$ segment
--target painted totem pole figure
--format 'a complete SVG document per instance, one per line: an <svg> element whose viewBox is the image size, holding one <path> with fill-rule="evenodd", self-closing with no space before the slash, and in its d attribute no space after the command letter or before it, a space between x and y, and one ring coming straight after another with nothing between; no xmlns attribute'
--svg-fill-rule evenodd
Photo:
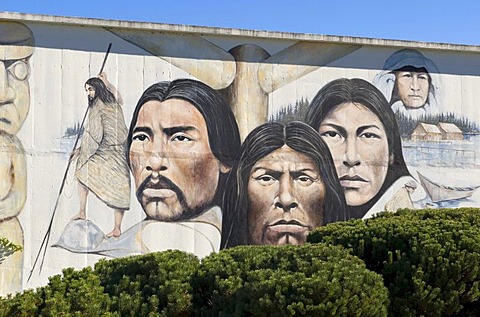
<svg viewBox="0 0 480 317"><path fill-rule="evenodd" d="M29 60L34 50L34 38L30 29L23 24L15 22L2 22L0 24L0 168L0 236L4 237L14 243L23 247L23 230L17 218L25 203L27 192L26 183L27 179L26 172L26 163L24 150L21 142L16 136L27 116L30 105L30 96L28 79L30 72ZM0 295L21 291L22 282L23 252L17 252L6 259L0 266Z"/></svg>
<svg viewBox="0 0 480 317"><path fill-rule="evenodd" d="M402 49L389 56L383 67L383 71L376 75L372 83L380 89L387 99L394 112L399 112L407 116L414 118L419 118L425 115L430 115L439 113L438 100L439 86L438 70L433 61L426 57L419 51L412 49Z"/></svg>

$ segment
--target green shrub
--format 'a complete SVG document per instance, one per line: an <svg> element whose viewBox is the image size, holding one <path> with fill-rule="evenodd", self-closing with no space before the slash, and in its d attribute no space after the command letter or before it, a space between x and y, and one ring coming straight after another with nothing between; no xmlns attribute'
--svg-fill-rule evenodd
<svg viewBox="0 0 480 317"><path fill-rule="evenodd" d="M366 269L362 261L352 256L343 248L323 245L290 246L240 246L213 254L204 259L192 283L195 295L194 304L197 315L216 316L290 316L294 315L315 316L387 316L388 294L380 276Z"/></svg>
<svg viewBox="0 0 480 317"><path fill-rule="evenodd" d="M0 301L0 316L89 316L115 316L108 313L110 301L108 295L104 294L98 276L94 274L91 268L88 267L77 272L71 268L63 270L63 276L56 275L50 278L47 286L37 288L37 291L30 290L5 298Z"/></svg>
<svg viewBox="0 0 480 317"><path fill-rule="evenodd" d="M192 301L192 292L190 282L191 277L197 270L199 263L198 258L191 254L179 251L167 251L156 253L151 253L146 255L129 257L106 261L100 261L94 267L101 280L101 285L105 286L105 292L109 294L112 302L111 311L117 312L122 316L189 316L193 314Z"/></svg>
<svg viewBox="0 0 480 317"><path fill-rule="evenodd" d="M394 214L384 213L375 218L364 221L360 220L332 224L324 227L318 228L309 235L308 241L314 243L327 243L351 248L353 254L364 260L368 268L382 275L389 290L391 302L389 316L478 316L480 312L478 308L480 295L479 285L480 279L480 218L478 209L455 209L447 210L429 210L411 211L405 210Z"/></svg>
<svg viewBox="0 0 480 317"><path fill-rule="evenodd" d="M4 298L0 298L0 316L5 317L13 316L22 317L39 316L39 313L44 303L44 299L42 295L42 290L40 287L37 291L31 290L27 290L22 293L19 293L14 296L10 295Z"/></svg>
<svg viewBox="0 0 480 317"><path fill-rule="evenodd" d="M434 209L412 210L405 209L401 210L394 214L395 217L399 217L411 219L432 220L450 220L457 221L466 222L473 226L480 226L480 208L451 208L449 209ZM389 213L380 213L376 218L390 217Z"/></svg>

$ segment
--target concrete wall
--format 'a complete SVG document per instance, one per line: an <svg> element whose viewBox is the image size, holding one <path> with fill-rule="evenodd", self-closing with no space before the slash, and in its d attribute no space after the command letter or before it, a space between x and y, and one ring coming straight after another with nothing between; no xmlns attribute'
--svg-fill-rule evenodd
<svg viewBox="0 0 480 317"><path fill-rule="evenodd" d="M468 46L196 27L0 13L1 87L0 100L0 235L23 246L23 251L7 258L0 266L0 295L44 284L49 276L60 273L62 268L91 266L100 259L178 248L203 256L222 247L246 243L303 243L306 234L314 227L332 221L368 217L391 206L421 208L479 206L480 196L474 189L480 182L480 113L476 99L480 86L480 47ZM328 109L327 95L340 93L327 90L315 97L329 83L363 92L380 113L375 114L361 102L341 102L330 106L312 137L304 126L297 127L307 143L316 143L312 155L297 149L287 153L275 148L257 149L260 159L251 163L247 144L237 156L239 145L253 129L266 122L291 119L313 123L314 105ZM207 93L226 100L230 110L213 110L214 115L202 114L196 119L192 101L182 105L155 104L148 112L144 109L132 126L133 135L127 136L137 102L146 89L157 82L192 78L196 84L186 86L195 96ZM136 191L157 160L168 158L169 178L184 192L186 204L182 205L177 197L171 205L163 189L152 189L148 200ZM89 107L84 87L87 79L98 76L109 42L112 46L103 70L108 81L121 95L122 105ZM462 124L463 140L424 142L409 140L418 122ZM187 133L177 138L164 132L167 124L206 126L209 135L199 128L197 148L171 148L161 153L160 147L173 140L192 142L193 137ZM437 201L419 181L419 173L437 184L455 187L471 188L470 197ZM252 143L274 138L274 126L268 126L250 136ZM77 130L88 108L85 131L79 139L77 155L69 162L77 136ZM276 213L282 191L288 193L296 203ZM81 214L82 188L78 180L87 186L86 221ZM145 129L134 130L139 120L157 130L144 134ZM235 116L240 139L228 119L232 112ZM264 158L262 175L255 175L253 169ZM99 155L108 139L119 142ZM211 143L218 142L226 157L221 157ZM360 78L357 84L341 82L341 78ZM79 176L79 160L88 168L83 176ZM230 171L234 171L225 186L219 185ZM123 214L120 234L114 228ZM371 101L370 96L383 95L383 100ZM356 161L347 166L350 153ZM385 122L395 117L398 124ZM212 129L216 125L227 132ZM101 157L102 163L91 163Z"/></svg>

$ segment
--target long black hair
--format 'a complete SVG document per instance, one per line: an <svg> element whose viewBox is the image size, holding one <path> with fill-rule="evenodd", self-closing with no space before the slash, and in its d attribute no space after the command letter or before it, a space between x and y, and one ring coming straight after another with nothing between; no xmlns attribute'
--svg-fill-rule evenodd
<svg viewBox="0 0 480 317"><path fill-rule="evenodd" d="M357 78L351 79L342 78L331 81L321 88L311 102L305 117L305 121L317 131L325 118L338 106L344 103L349 103L360 104L364 106L377 116L382 123L386 131L389 151L389 164L387 174L383 184L378 192L370 201L363 205L359 206L348 206L347 210L348 218L361 218L378 200L389 187L400 177L410 175L403 157L401 140L395 116L386 99L382 93L374 86L365 80Z"/></svg>
<svg viewBox="0 0 480 317"><path fill-rule="evenodd" d="M312 159L318 167L321 179L325 186L325 197L323 202L317 202L323 205L323 218L324 224L336 221L346 220L345 208L346 204L343 191L340 185L332 158L327 146L316 131L305 123L299 122L291 122L286 124L278 123L265 123L252 130L243 143L238 157L229 174L222 203L223 216L221 249L235 246L248 244L248 212L249 208L247 187L250 173L254 164L264 157L285 145L299 153L306 155Z"/></svg>
<svg viewBox="0 0 480 317"><path fill-rule="evenodd" d="M207 128L210 148L215 157L226 167L232 167L236 155L240 147L240 137L237 123L232 110L226 101L219 93L209 86L199 81L188 79L178 79L173 81L165 81L156 83L152 85L144 91L137 104L132 117L127 140L127 161L130 165L129 153L132 141L133 132L142 106L149 101L155 100L161 102L171 99L180 99L191 103L201 114L205 120ZM226 174L221 173L214 202L220 205L221 197L223 194L223 187L226 178Z"/></svg>
<svg viewBox="0 0 480 317"><path fill-rule="evenodd" d="M91 86L95 89L95 95L94 99L98 98L104 103L113 103L117 102L115 97L111 91L110 91L102 80L96 77L91 77L93 78L89 78L84 85L88 85L87 84Z"/></svg>

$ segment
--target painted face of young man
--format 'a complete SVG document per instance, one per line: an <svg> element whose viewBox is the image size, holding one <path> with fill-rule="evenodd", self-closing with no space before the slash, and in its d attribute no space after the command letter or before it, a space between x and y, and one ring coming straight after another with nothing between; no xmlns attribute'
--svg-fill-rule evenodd
<svg viewBox="0 0 480 317"><path fill-rule="evenodd" d="M362 104L344 103L334 108L321 124L319 128L320 135L326 142L331 152L341 184L345 194L347 205L352 206L359 206L368 202L378 193L384 182L387 174L389 163L389 151L387 135L384 126L378 117Z"/></svg>
<svg viewBox="0 0 480 317"><path fill-rule="evenodd" d="M178 99L171 99L163 102L155 101L148 101L141 107L133 132L129 154L130 166L135 181L138 199L149 218L161 221L174 221L191 217L197 214L211 204L217 189L220 172L227 172L228 168L224 167L213 154L210 148L206 123L201 113L189 102Z"/></svg>
<svg viewBox="0 0 480 317"><path fill-rule="evenodd" d="M250 244L265 245L273 245L290 244L297 245L305 243L307 234L316 227L321 226L323 222L323 203L325 195L325 187L320 177L318 167L310 157L295 151L287 146L283 146L256 162L251 169L248 182L248 239Z"/></svg>
<svg viewBox="0 0 480 317"><path fill-rule="evenodd" d="M428 73L424 72L404 71L396 71L396 83L398 96L405 106L406 108L415 109L423 107L427 101L429 90L429 77Z"/></svg>

